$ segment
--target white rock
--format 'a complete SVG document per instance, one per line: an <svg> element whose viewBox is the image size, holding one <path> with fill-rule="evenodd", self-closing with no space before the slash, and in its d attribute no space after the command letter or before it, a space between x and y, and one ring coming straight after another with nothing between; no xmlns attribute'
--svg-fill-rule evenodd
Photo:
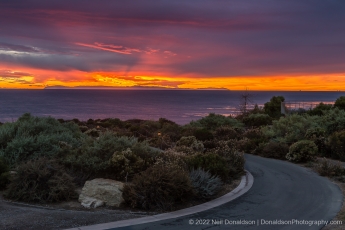
<svg viewBox="0 0 345 230"><path fill-rule="evenodd" d="M122 192L124 183L118 181L107 179L98 178L93 180L86 182L79 197L79 201L84 207L89 208L95 208L104 205L114 207L119 207L123 200L122 196Z"/></svg>

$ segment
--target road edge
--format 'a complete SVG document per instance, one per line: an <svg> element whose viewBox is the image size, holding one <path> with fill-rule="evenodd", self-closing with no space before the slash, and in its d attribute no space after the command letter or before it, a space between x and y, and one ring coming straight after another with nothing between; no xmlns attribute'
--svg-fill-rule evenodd
<svg viewBox="0 0 345 230"><path fill-rule="evenodd" d="M246 174L242 176L240 184L236 188L230 192L220 197L205 203L188 208L179 210L172 212L166 213L150 216L132 219L118 221L100 224L86 226L74 228L66 229L64 230L101 230L115 228L123 227L153 222L169 219L185 216L211 209L229 202L243 195L250 190L254 182L254 178L249 171L245 170Z"/></svg>

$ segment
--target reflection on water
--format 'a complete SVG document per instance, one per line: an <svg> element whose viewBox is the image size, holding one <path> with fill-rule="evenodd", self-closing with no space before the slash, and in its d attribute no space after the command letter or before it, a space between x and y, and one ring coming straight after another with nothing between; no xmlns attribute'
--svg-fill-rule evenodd
<svg viewBox="0 0 345 230"><path fill-rule="evenodd" d="M145 90L0 90L0 121L2 122L15 120L24 113L28 112L38 116L51 116L57 118L70 119L77 118L81 120L115 117L124 120L136 118L157 120L161 117L167 118L180 124L185 124L193 120L199 119L210 113L215 113L225 115L236 115L240 104L242 92L236 91L217 91L167 90L157 90L153 91ZM328 103L332 103L339 97L345 94L342 92L249 92L254 95L249 108L253 108L255 102L261 107L273 96L284 96L287 101L292 101L307 102L315 105L321 102Z"/></svg>

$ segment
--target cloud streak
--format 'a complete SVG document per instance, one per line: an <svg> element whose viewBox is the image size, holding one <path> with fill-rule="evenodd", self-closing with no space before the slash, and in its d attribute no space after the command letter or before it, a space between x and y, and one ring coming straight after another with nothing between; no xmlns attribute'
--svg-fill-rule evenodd
<svg viewBox="0 0 345 230"><path fill-rule="evenodd" d="M73 4L55 0L20 0L0 2L0 65L12 70L23 71L27 68L40 72L40 82L44 82L44 70L48 79L53 75L58 77L61 84L69 79L61 77L69 72L77 72L83 76L98 72L113 73L119 76L167 76L175 87L186 84L172 79L182 78L191 80L196 79L234 79L241 78L250 85L246 79L257 77L266 77L287 76L293 78L303 76L307 77L332 75L337 74L341 79L345 72L345 5L345 1L304 0L277 1L265 0L258 1L246 0L237 1L219 0L201 0L197 1L169 0L156 1L152 0L106 1L99 3L95 1L73 0ZM216 84L211 80L208 84Z"/></svg>

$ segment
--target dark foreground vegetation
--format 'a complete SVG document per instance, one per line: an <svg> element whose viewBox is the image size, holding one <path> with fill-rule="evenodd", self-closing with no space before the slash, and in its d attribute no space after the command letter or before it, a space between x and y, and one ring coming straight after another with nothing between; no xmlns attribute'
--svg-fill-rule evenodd
<svg viewBox="0 0 345 230"><path fill-rule="evenodd" d="M25 113L16 122L1 124L0 129L0 188L6 198L21 201L42 203L63 201L77 198L75 191L76 186L81 186L88 180L95 178L104 178L118 180L126 183L123 191L124 205L134 208L153 210L172 210L181 203L187 200L208 200L215 196L224 184L240 177L244 172L244 152L267 157L299 162L312 162L317 171L322 175L336 177L343 180L345 173L343 166L338 162L319 158L325 157L345 161L345 97L340 97L333 106L322 104L311 110L301 110L284 117L280 113L280 104L284 97L274 97L261 108L257 106L236 117L226 117L221 115L211 114L201 119L182 126L163 118L156 121L140 120L136 119L124 121L115 118L80 121L76 119L69 121L60 119L35 117Z"/></svg>

